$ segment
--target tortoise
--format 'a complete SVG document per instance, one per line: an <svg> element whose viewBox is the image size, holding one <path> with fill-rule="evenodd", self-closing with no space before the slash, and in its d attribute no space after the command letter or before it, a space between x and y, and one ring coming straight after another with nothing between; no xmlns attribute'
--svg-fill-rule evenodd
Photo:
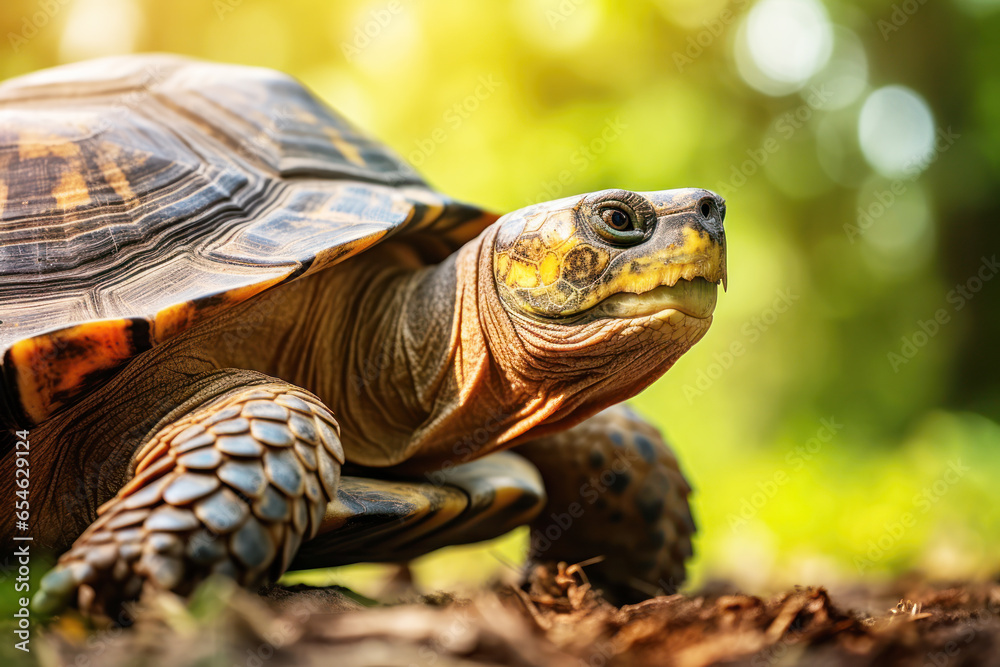
<svg viewBox="0 0 1000 667"><path fill-rule="evenodd" d="M6 468L25 472L3 477L3 502L28 511L2 519L5 542L63 553L34 594L34 609L53 612L69 606L107 615L149 588L187 595L209 575L229 576L248 588L277 578L287 570L365 561L402 562L445 545L481 541L529 524L532 559L578 561L603 555L590 576L610 596L638 599L679 585L695 528L688 505L689 487L661 434L623 402L650 384L706 333L726 271L725 201L697 187L649 192L610 189L532 205L502 216L438 193L387 147L365 136L291 77L274 71L160 55L110 57L37 72L0 84L0 351L2 355L1 434Z"/></svg>

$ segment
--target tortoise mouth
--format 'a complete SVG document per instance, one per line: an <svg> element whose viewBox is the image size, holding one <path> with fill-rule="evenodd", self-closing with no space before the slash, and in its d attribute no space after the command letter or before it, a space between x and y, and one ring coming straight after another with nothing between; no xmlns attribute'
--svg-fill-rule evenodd
<svg viewBox="0 0 1000 667"><path fill-rule="evenodd" d="M661 285L642 293L620 292L605 299L591 309L588 314L594 317L620 318L632 318L650 316L668 310L675 310L694 318L703 319L710 317L713 313L717 302L718 284L699 276L691 279L680 279L673 285Z"/></svg>

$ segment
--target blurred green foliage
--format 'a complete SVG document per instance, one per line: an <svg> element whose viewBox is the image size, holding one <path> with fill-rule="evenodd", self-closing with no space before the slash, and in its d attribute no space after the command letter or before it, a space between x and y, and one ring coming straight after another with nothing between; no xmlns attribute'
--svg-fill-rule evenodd
<svg viewBox="0 0 1000 667"><path fill-rule="evenodd" d="M1000 542L997 489L1000 472L1000 316L1000 280L986 282L959 303L952 290L971 281L1000 247L998 176L1000 169L1000 67L1000 5L994 0L824 2L830 48L817 70L780 94L767 95L748 83L744 66L781 40L748 42L750 0L668 0L614 3L609 0L516 0L498 3L284 0L6 0L0 15L0 78L107 52L164 51L275 68L293 73L355 122L408 157L438 188L504 212L538 200L611 187L645 190L690 186L713 188L728 199L730 287L720 301L713 330L667 376L635 400L638 408L661 425L674 443L696 488L695 513L701 528L693 570L696 582L722 575L754 587L832 581L922 568L938 578L992 573ZM923 100L936 128L958 135L925 171L901 177L874 171L859 142L859 117L870 92L888 85L903 85ZM462 548L421 561L416 572L433 586L503 568L490 554L497 548L516 560L524 545L524 530L495 547ZM894 134L905 144L911 127L901 122L880 128L874 140ZM381 568L354 568L359 579L376 578ZM825 85L834 91L834 102L813 99ZM330 580L330 573L311 573L305 579ZM942 308L947 319L931 326Z"/></svg>

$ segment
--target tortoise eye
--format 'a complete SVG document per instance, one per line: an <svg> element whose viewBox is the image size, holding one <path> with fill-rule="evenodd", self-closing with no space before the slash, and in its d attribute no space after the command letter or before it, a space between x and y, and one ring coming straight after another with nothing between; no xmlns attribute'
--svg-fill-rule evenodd
<svg viewBox="0 0 1000 667"><path fill-rule="evenodd" d="M610 208L602 211L601 216L604 222L610 227L616 231L630 231L635 228L634 223L626 213L616 208Z"/></svg>
<svg viewBox="0 0 1000 667"><path fill-rule="evenodd" d="M596 232L604 239L615 245L634 245L644 240L646 236L646 229L641 219L632 207L620 201L611 201L597 207L593 225Z"/></svg>

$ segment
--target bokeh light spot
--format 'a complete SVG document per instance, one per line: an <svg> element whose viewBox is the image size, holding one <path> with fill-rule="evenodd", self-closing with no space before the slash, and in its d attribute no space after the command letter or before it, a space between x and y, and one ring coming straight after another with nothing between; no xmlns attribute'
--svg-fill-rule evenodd
<svg viewBox="0 0 1000 667"><path fill-rule="evenodd" d="M826 64L831 54L833 39L832 26L824 6L815 0L761 0L750 11L738 34L737 64L741 74L748 84L769 95L784 95L799 89Z"/></svg>
<svg viewBox="0 0 1000 667"><path fill-rule="evenodd" d="M64 62L72 62L96 57L129 53L135 50L143 18L138 4L129 0L78 0L70 6L59 47L60 60Z"/></svg>
<svg viewBox="0 0 1000 667"><path fill-rule="evenodd" d="M880 173L889 177L905 175L914 177L925 168L934 148L934 121L932 113L926 101L914 91L902 86L887 86L872 92L865 101L860 113L858 131L859 143L866 160Z"/></svg>

